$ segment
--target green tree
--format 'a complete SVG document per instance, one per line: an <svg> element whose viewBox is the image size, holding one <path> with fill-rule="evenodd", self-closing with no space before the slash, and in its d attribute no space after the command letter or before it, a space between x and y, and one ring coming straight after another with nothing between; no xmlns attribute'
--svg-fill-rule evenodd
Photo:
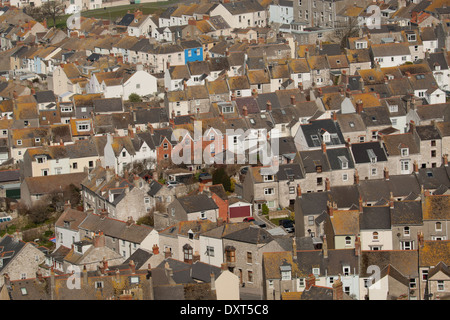
<svg viewBox="0 0 450 320"><path fill-rule="evenodd" d="M225 191L232 192L232 184L230 178L225 171L226 170L222 167L220 167L213 172L212 179L213 184L222 184L225 190Z"/></svg>
<svg viewBox="0 0 450 320"><path fill-rule="evenodd" d="M141 97L137 94L135 93L131 93L128 98L129 98L129 101L132 102L140 102L142 101Z"/></svg>
<svg viewBox="0 0 450 320"><path fill-rule="evenodd" d="M269 210L268 206L264 203L263 205L262 203L262 213L263 215L267 215L269 214Z"/></svg>

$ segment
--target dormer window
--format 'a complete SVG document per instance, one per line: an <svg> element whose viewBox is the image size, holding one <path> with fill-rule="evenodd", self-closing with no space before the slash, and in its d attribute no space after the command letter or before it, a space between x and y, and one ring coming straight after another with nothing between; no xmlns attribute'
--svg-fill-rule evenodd
<svg viewBox="0 0 450 320"><path fill-rule="evenodd" d="M273 175L266 175L265 174L264 179L265 182L270 181L274 181L274 179Z"/></svg>
<svg viewBox="0 0 450 320"><path fill-rule="evenodd" d="M398 112L398 105L389 105L389 110L391 113L395 113Z"/></svg>
<svg viewBox="0 0 450 320"><path fill-rule="evenodd" d="M234 111L234 107L231 105L225 105L227 106L222 106L222 113L233 113Z"/></svg>
<svg viewBox="0 0 450 320"><path fill-rule="evenodd" d="M413 42L416 41L416 34L414 33L410 33L412 34L407 34L407 39L409 42Z"/></svg>
<svg viewBox="0 0 450 320"><path fill-rule="evenodd" d="M373 149L368 149L367 152L371 163L375 164L377 161L377 157L374 152Z"/></svg>
<svg viewBox="0 0 450 320"><path fill-rule="evenodd" d="M341 169L348 169L348 159L344 156L339 156L338 159L341 164Z"/></svg>
<svg viewBox="0 0 450 320"><path fill-rule="evenodd" d="M409 154L409 149L407 148L401 148L401 155L404 156L408 156Z"/></svg>
<svg viewBox="0 0 450 320"><path fill-rule="evenodd" d="M291 280L292 278L292 266L285 262L286 263L282 263L284 264L280 266L281 278L281 280Z"/></svg>
<svg viewBox="0 0 450 320"><path fill-rule="evenodd" d="M36 158L38 164L39 163L45 163L47 159L46 156L40 156Z"/></svg>

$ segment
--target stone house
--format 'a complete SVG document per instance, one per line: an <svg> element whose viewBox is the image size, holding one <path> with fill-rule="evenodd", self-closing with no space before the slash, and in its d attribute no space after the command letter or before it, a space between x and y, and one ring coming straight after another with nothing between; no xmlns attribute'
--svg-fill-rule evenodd
<svg viewBox="0 0 450 320"><path fill-rule="evenodd" d="M201 260L201 243L200 236L204 233L217 227L217 223L209 220L197 220L193 221L181 221L174 224L159 232L159 245L160 251L166 258L169 257L191 264Z"/></svg>
<svg viewBox="0 0 450 320"><path fill-rule="evenodd" d="M449 240L450 232L448 226L448 222L450 218L449 212L450 204L450 195L431 195L425 190L422 199L423 232L424 240Z"/></svg>
<svg viewBox="0 0 450 320"><path fill-rule="evenodd" d="M419 168L429 168L440 167L442 163L443 155L442 151L443 146L441 136L438 129L433 125L426 125L422 126L413 126L417 135L419 142L419 148L421 155L420 161L418 161Z"/></svg>
<svg viewBox="0 0 450 320"><path fill-rule="evenodd" d="M102 232L98 232L94 236L92 240L84 240L74 243L70 251L64 258L64 263L63 267L65 273L68 273L79 268L78 270L83 270L85 266L87 271L98 271L98 265L102 263L106 263L110 265L118 265L124 262L126 260L123 256L109 248L105 244L105 237Z"/></svg>
<svg viewBox="0 0 450 320"><path fill-rule="evenodd" d="M359 281L360 299L377 300L396 299L405 294L410 300L420 298L416 288L419 286L419 273L418 254L416 250L386 250L376 251L372 250L366 251L361 252ZM375 271L378 276L374 277ZM407 291L412 291L409 295ZM373 281L370 277L375 278Z"/></svg>
<svg viewBox="0 0 450 320"><path fill-rule="evenodd" d="M96 232L103 232L105 239L105 246L120 254L126 259L139 249L144 249L151 252L155 246L158 246L159 240L158 232L150 226L138 225L131 219L126 221L122 221L110 218L102 214L99 215L92 213L86 215L86 217L79 225L79 232L80 238L87 239L94 239Z"/></svg>
<svg viewBox="0 0 450 320"><path fill-rule="evenodd" d="M40 268L39 265L45 261L45 248L38 248L36 244L29 242L25 242L20 239L18 234L13 236L7 234L0 239L0 245L3 250L0 262L0 287L3 286L5 278L4 276L7 275L8 280L12 281L15 280L32 278Z"/></svg>
<svg viewBox="0 0 450 320"><path fill-rule="evenodd" d="M391 212L391 225L393 237L392 236L393 244L393 250L418 250L417 238L417 234L423 230L422 207L421 201L413 200L393 201L393 198L390 202Z"/></svg>
<svg viewBox="0 0 450 320"><path fill-rule="evenodd" d="M264 252L271 252L286 251L269 232L257 226L249 226L248 228L242 229L226 235L223 237L224 261L227 264L229 271L237 275L240 280L240 284L250 288L262 289L262 282L263 278L262 267L262 258Z"/></svg>
<svg viewBox="0 0 450 320"><path fill-rule="evenodd" d="M441 273L443 265L448 265L450 262L447 256L442 254L444 252L448 252L450 245L450 241L444 241L424 240L424 234L417 234L418 244L418 266L419 278L416 284L416 288L419 292L418 294L420 300L436 300L446 296L448 291L448 286L446 286L447 282L444 275Z"/></svg>
<svg viewBox="0 0 450 320"><path fill-rule="evenodd" d="M279 207L279 195L277 175L275 174L264 174L264 167L250 167L246 175L243 184L243 189L244 191L243 198L254 205L254 213L260 213L262 209L262 205L265 204L272 210Z"/></svg>
<svg viewBox="0 0 450 320"><path fill-rule="evenodd" d="M355 164L355 172L354 176L355 182L359 183L360 180L369 179L378 179L383 177L384 168L386 168L388 164L388 160L386 152L379 142L366 142L362 143L355 143L351 145L351 149L353 157Z"/></svg>
<svg viewBox="0 0 450 320"><path fill-rule="evenodd" d="M393 250L393 234L391 225L390 208L389 206L365 206L361 205L360 210L361 215L359 220L360 226L361 250Z"/></svg>
<svg viewBox="0 0 450 320"><path fill-rule="evenodd" d="M209 220L213 222L217 222L219 208L212 198L205 194L198 194L196 195L187 195L183 197L175 198L172 203L168 205L167 210L169 217L169 223L171 224L182 221Z"/></svg>
<svg viewBox="0 0 450 320"><path fill-rule="evenodd" d="M414 169L413 167L418 165L419 161L422 161L422 152L415 132L410 132L412 133L396 134L383 136L382 138L386 152L389 156L387 166L390 173L395 175L400 174L410 174Z"/></svg>
<svg viewBox="0 0 450 320"><path fill-rule="evenodd" d="M135 177L130 178L133 182L129 181L116 175L113 169L97 166L81 183L81 192L85 211L91 209L97 214L105 212L111 217L123 221L127 221L130 217L135 221L147 214L147 204L145 203L148 190L148 184L141 178L135 179Z"/></svg>
<svg viewBox="0 0 450 320"><path fill-rule="evenodd" d="M71 248L72 244L81 240L79 230L79 226L87 216L88 214L85 212L73 209L66 205L64 211L55 223L55 234L56 250L61 246L68 248Z"/></svg>

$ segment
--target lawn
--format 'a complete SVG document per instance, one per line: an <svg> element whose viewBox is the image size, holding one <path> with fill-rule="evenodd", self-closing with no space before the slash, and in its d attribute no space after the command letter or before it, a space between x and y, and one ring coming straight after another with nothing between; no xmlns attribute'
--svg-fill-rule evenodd
<svg viewBox="0 0 450 320"><path fill-rule="evenodd" d="M166 7L175 4L179 2L179 0L169 0L171 1L154 2L148 3L134 4L112 7L107 7L100 9L91 10L82 12L82 16L87 17L92 17L102 19L110 19L115 20L120 17L124 15L129 11L133 12L135 9L139 9L145 14L157 14L163 12Z"/></svg>
<svg viewBox="0 0 450 320"><path fill-rule="evenodd" d="M114 21L118 18L124 16L128 11L132 12L136 9L140 9L144 14L159 14L163 12L166 7L179 3L179 0L168 0L170 1L150 2L151 3L134 4L112 7L107 7L99 9L91 10L82 12L81 15L84 17L92 17L100 19L106 19ZM72 15L62 15L56 19L56 27L62 29L66 29L66 21ZM53 26L53 22L51 18L47 19L47 24L49 28Z"/></svg>

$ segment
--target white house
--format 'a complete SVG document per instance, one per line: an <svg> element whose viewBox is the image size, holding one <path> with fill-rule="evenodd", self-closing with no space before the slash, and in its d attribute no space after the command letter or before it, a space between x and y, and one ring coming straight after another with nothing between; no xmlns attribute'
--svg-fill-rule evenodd
<svg viewBox="0 0 450 320"><path fill-rule="evenodd" d="M285 0L281 0L276 4L274 3L269 5L269 23L286 24L287 24L291 23L294 19L293 1Z"/></svg>
<svg viewBox="0 0 450 320"><path fill-rule="evenodd" d="M222 16L227 23L231 26L235 28L260 27L265 27L267 23L267 14L264 8L256 1L247 0L237 2L233 1L226 3L220 3L210 12L210 16Z"/></svg>
<svg viewBox="0 0 450 320"><path fill-rule="evenodd" d="M412 58L408 43L385 43L383 44L372 44L371 49L371 53L374 64L378 64L382 68L399 66L404 64L407 62L412 62Z"/></svg>

